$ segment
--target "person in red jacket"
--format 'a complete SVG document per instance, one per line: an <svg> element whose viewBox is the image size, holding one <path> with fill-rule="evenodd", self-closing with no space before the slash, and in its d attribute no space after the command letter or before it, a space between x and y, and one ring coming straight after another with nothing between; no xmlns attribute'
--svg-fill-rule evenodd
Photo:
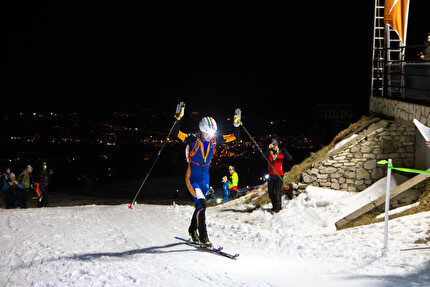
<svg viewBox="0 0 430 287"><path fill-rule="evenodd" d="M283 181L282 178L284 174L284 168L283 166L286 161L291 161L292 157L290 153L284 148L279 148L279 143L277 140L273 139L264 154L271 164L272 165L268 164L268 170L269 174L268 183L268 191L272 204L272 211L279 212L282 208L281 193ZM275 170L271 167L274 166Z"/></svg>

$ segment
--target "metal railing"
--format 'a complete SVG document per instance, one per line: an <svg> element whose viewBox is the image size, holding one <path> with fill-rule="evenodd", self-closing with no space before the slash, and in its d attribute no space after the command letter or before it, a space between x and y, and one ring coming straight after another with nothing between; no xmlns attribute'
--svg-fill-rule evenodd
<svg viewBox="0 0 430 287"><path fill-rule="evenodd" d="M406 53L406 60L398 60L384 61L384 63L378 63L378 65L383 66L383 88L379 87L373 87L373 95L406 101L420 103L427 105L430 105L430 61L421 61L418 55L421 50L422 52L427 45L414 45L412 46L406 46L396 47L402 49L402 53ZM390 53L390 49L378 49L385 54Z"/></svg>

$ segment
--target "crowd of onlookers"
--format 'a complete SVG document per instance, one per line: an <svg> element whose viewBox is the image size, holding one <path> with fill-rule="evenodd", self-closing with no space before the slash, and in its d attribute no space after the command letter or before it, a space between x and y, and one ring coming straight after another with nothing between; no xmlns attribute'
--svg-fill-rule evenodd
<svg viewBox="0 0 430 287"><path fill-rule="evenodd" d="M52 169L48 168L47 164L44 161L41 172L33 180L33 168L31 165L27 165L23 171L18 175L12 172L10 167L6 167L4 171L1 175L0 186L1 197L3 198L6 208L27 208L27 203L30 196L38 200L38 207L46 207L49 199L49 191L48 186L50 177L53 173Z"/></svg>

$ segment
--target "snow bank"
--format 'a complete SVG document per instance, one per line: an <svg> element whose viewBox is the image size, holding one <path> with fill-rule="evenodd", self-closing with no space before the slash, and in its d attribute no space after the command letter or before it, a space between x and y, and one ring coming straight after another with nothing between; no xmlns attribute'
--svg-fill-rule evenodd
<svg viewBox="0 0 430 287"><path fill-rule="evenodd" d="M248 213L242 204L232 203L207 209L208 232L213 243L224 246L225 252L240 253L240 257L235 261L187 246L175 240L173 236L188 237L187 230L193 210L190 206L174 206L138 205L132 210L127 209L127 205L109 206L91 206L17 210L0 210L0 245L0 286L230 286L427 286L430 281L429 257L426 253L399 250L414 246L414 240L426 237L426 231L430 229L430 212L422 213L396 219L390 221L389 250L383 253L383 224L375 224L335 232L334 221L350 207L347 203L358 198L356 194L322 189L309 188L305 194L285 203L282 211L274 215L263 209Z"/></svg>
<svg viewBox="0 0 430 287"><path fill-rule="evenodd" d="M335 151L344 145L351 141L358 136L358 134L354 134L349 137L343 140L336 144L334 148L329 151L331 153Z"/></svg>
<svg viewBox="0 0 430 287"><path fill-rule="evenodd" d="M417 202L412 204L404 206L391 210L389 210L389 216L398 214L408 210L412 208L420 205L420 202ZM376 219L380 219L385 218L385 213L381 213L383 214L380 214L375 217Z"/></svg>

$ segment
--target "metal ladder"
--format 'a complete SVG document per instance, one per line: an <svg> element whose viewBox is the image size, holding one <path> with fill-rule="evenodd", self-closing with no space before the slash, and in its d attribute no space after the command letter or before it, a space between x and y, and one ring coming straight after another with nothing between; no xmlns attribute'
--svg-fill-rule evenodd
<svg viewBox="0 0 430 287"><path fill-rule="evenodd" d="M402 44L397 34L393 28L384 24L384 10L385 0L375 0L374 13L373 49L372 52L372 67L371 96L384 96L384 87L386 87L388 96L390 97L393 91L398 91L402 85L401 80L392 78L391 75L394 72L402 72L393 70L391 63L402 61L404 56L401 46ZM389 71L384 71L384 67L387 67ZM385 78L384 75L388 75Z"/></svg>

